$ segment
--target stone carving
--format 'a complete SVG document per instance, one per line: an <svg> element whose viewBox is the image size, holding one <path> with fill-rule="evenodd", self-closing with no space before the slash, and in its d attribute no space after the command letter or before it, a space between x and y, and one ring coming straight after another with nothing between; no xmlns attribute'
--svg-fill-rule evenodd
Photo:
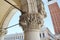
<svg viewBox="0 0 60 40"><path fill-rule="evenodd" d="M33 11L31 12L28 11L30 10L29 7L29 5L33 5L32 4L33 1L31 0L32 1L31 4L27 5L29 4L28 3L27 0L23 0L25 1L23 4L22 2L22 0L21 1L21 2L23 5L22 10L23 11L21 16L20 17L19 23L23 28L23 30L27 29L25 30L32 29L40 29L43 25L44 21L42 20L46 17L46 13L44 9L44 5L42 1L40 0L36 0L36 4L37 4L35 8L36 8L37 6L37 9ZM30 7L32 10L34 9L34 8ZM33 12L36 11L37 10L37 12ZM24 4L25 3L25 6Z"/></svg>
<svg viewBox="0 0 60 40"><path fill-rule="evenodd" d="M43 2L41 1L43 0L38 0L37 2L38 6L37 4L38 10L38 12L41 14L39 15L44 15L44 19L46 16L46 14Z"/></svg>
<svg viewBox="0 0 60 40"><path fill-rule="evenodd" d="M35 28L36 30L37 26L39 30L39 25L43 26L41 25L43 25L43 21L41 20L43 20L41 15L38 13L34 14L24 14L20 16L20 25L24 28L22 29L27 28Z"/></svg>
<svg viewBox="0 0 60 40"><path fill-rule="evenodd" d="M36 0L37 8L38 12L46 17L46 13L44 8L44 4L43 4L42 0ZM21 2L21 10L24 12L29 12L28 4L27 0L20 0ZM23 13L22 12L22 14L23 14Z"/></svg>

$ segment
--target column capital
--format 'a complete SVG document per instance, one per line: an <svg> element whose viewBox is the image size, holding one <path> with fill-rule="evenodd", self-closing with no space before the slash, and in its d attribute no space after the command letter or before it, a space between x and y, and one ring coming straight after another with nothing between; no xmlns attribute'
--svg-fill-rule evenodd
<svg viewBox="0 0 60 40"><path fill-rule="evenodd" d="M28 29L40 29L43 25L43 17L44 19L43 15L42 15L39 13L25 13L20 16L20 21L19 19L20 22L18 23L22 26L23 30Z"/></svg>
<svg viewBox="0 0 60 40"><path fill-rule="evenodd" d="M28 0L26 1L27 2L26 5L27 5L27 7L26 6L23 7L24 9L22 9L22 15L20 16L19 25L21 25L23 29L23 30L28 30L28 29L40 29L43 25L44 22L43 20L46 17L46 14L44 9L44 4L43 4L42 0L38 0L36 1L36 0ZM28 11L23 11L23 10L25 10L25 7L26 7L26 10L28 9ZM29 7L27 8L27 7ZM22 0L21 1L22 1Z"/></svg>

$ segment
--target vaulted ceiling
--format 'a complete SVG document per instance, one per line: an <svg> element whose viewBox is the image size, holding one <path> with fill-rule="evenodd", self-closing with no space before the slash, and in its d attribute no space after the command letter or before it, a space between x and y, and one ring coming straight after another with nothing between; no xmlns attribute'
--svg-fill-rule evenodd
<svg viewBox="0 0 60 40"><path fill-rule="evenodd" d="M2 26L5 20L9 13L14 7L13 7L9 4L3 0L0 0L0 28ZM18 6L19 8L20 6L20 0L7 0L13 4Z"/></svg>

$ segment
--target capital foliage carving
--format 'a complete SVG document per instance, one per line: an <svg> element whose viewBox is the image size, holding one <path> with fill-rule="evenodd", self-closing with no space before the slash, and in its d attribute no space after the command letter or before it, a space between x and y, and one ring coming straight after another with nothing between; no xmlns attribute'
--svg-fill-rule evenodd
<svg viewBox="0 0 60 40"><path fill-rule="evenodd" d="M20 25L24 28L22 29L26 28L30 29L28 28L33 29L39 29L40 28L39 25L42 26L43 24L43 15L40 15L40 13L31 13L33 14L29 13L26 13L20 16Z"/></svg>

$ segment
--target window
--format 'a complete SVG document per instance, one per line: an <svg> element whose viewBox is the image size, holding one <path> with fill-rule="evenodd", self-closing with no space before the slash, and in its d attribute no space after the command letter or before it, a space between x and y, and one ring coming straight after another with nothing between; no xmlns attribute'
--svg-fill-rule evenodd
<svg viewBox="0 0 60 40"><path fill-rule="evenodd" d="M48 0L48 2L51 1L53 0Z"/></svg>
<svg viewBox="0 0 60 40"><path fill-rule="evenodd" d="M40 38L44 38L45 36L45 34L44 33L40 33Z"/></svg>
<svg viewBox="0 0 60 40"><path fill-rule="evenodd" d="M43 34L43 39L45 36L43 32Z"/></svg>
<svg viewBox="0 0 60 40"><path fill-rule="evenodd" d="M57 40L59 40L58 38Z"/></svg>
<svg viewBox="0 0 60 40"><path fill-rule="evenodd" d="M51 40L50 38L49 40Z"/></svg>
<svg viewBox="0 0 60 40"><path fill-rule="evenodd" d="M41 37L41 32L40 34L40 39Z"/></svg>

